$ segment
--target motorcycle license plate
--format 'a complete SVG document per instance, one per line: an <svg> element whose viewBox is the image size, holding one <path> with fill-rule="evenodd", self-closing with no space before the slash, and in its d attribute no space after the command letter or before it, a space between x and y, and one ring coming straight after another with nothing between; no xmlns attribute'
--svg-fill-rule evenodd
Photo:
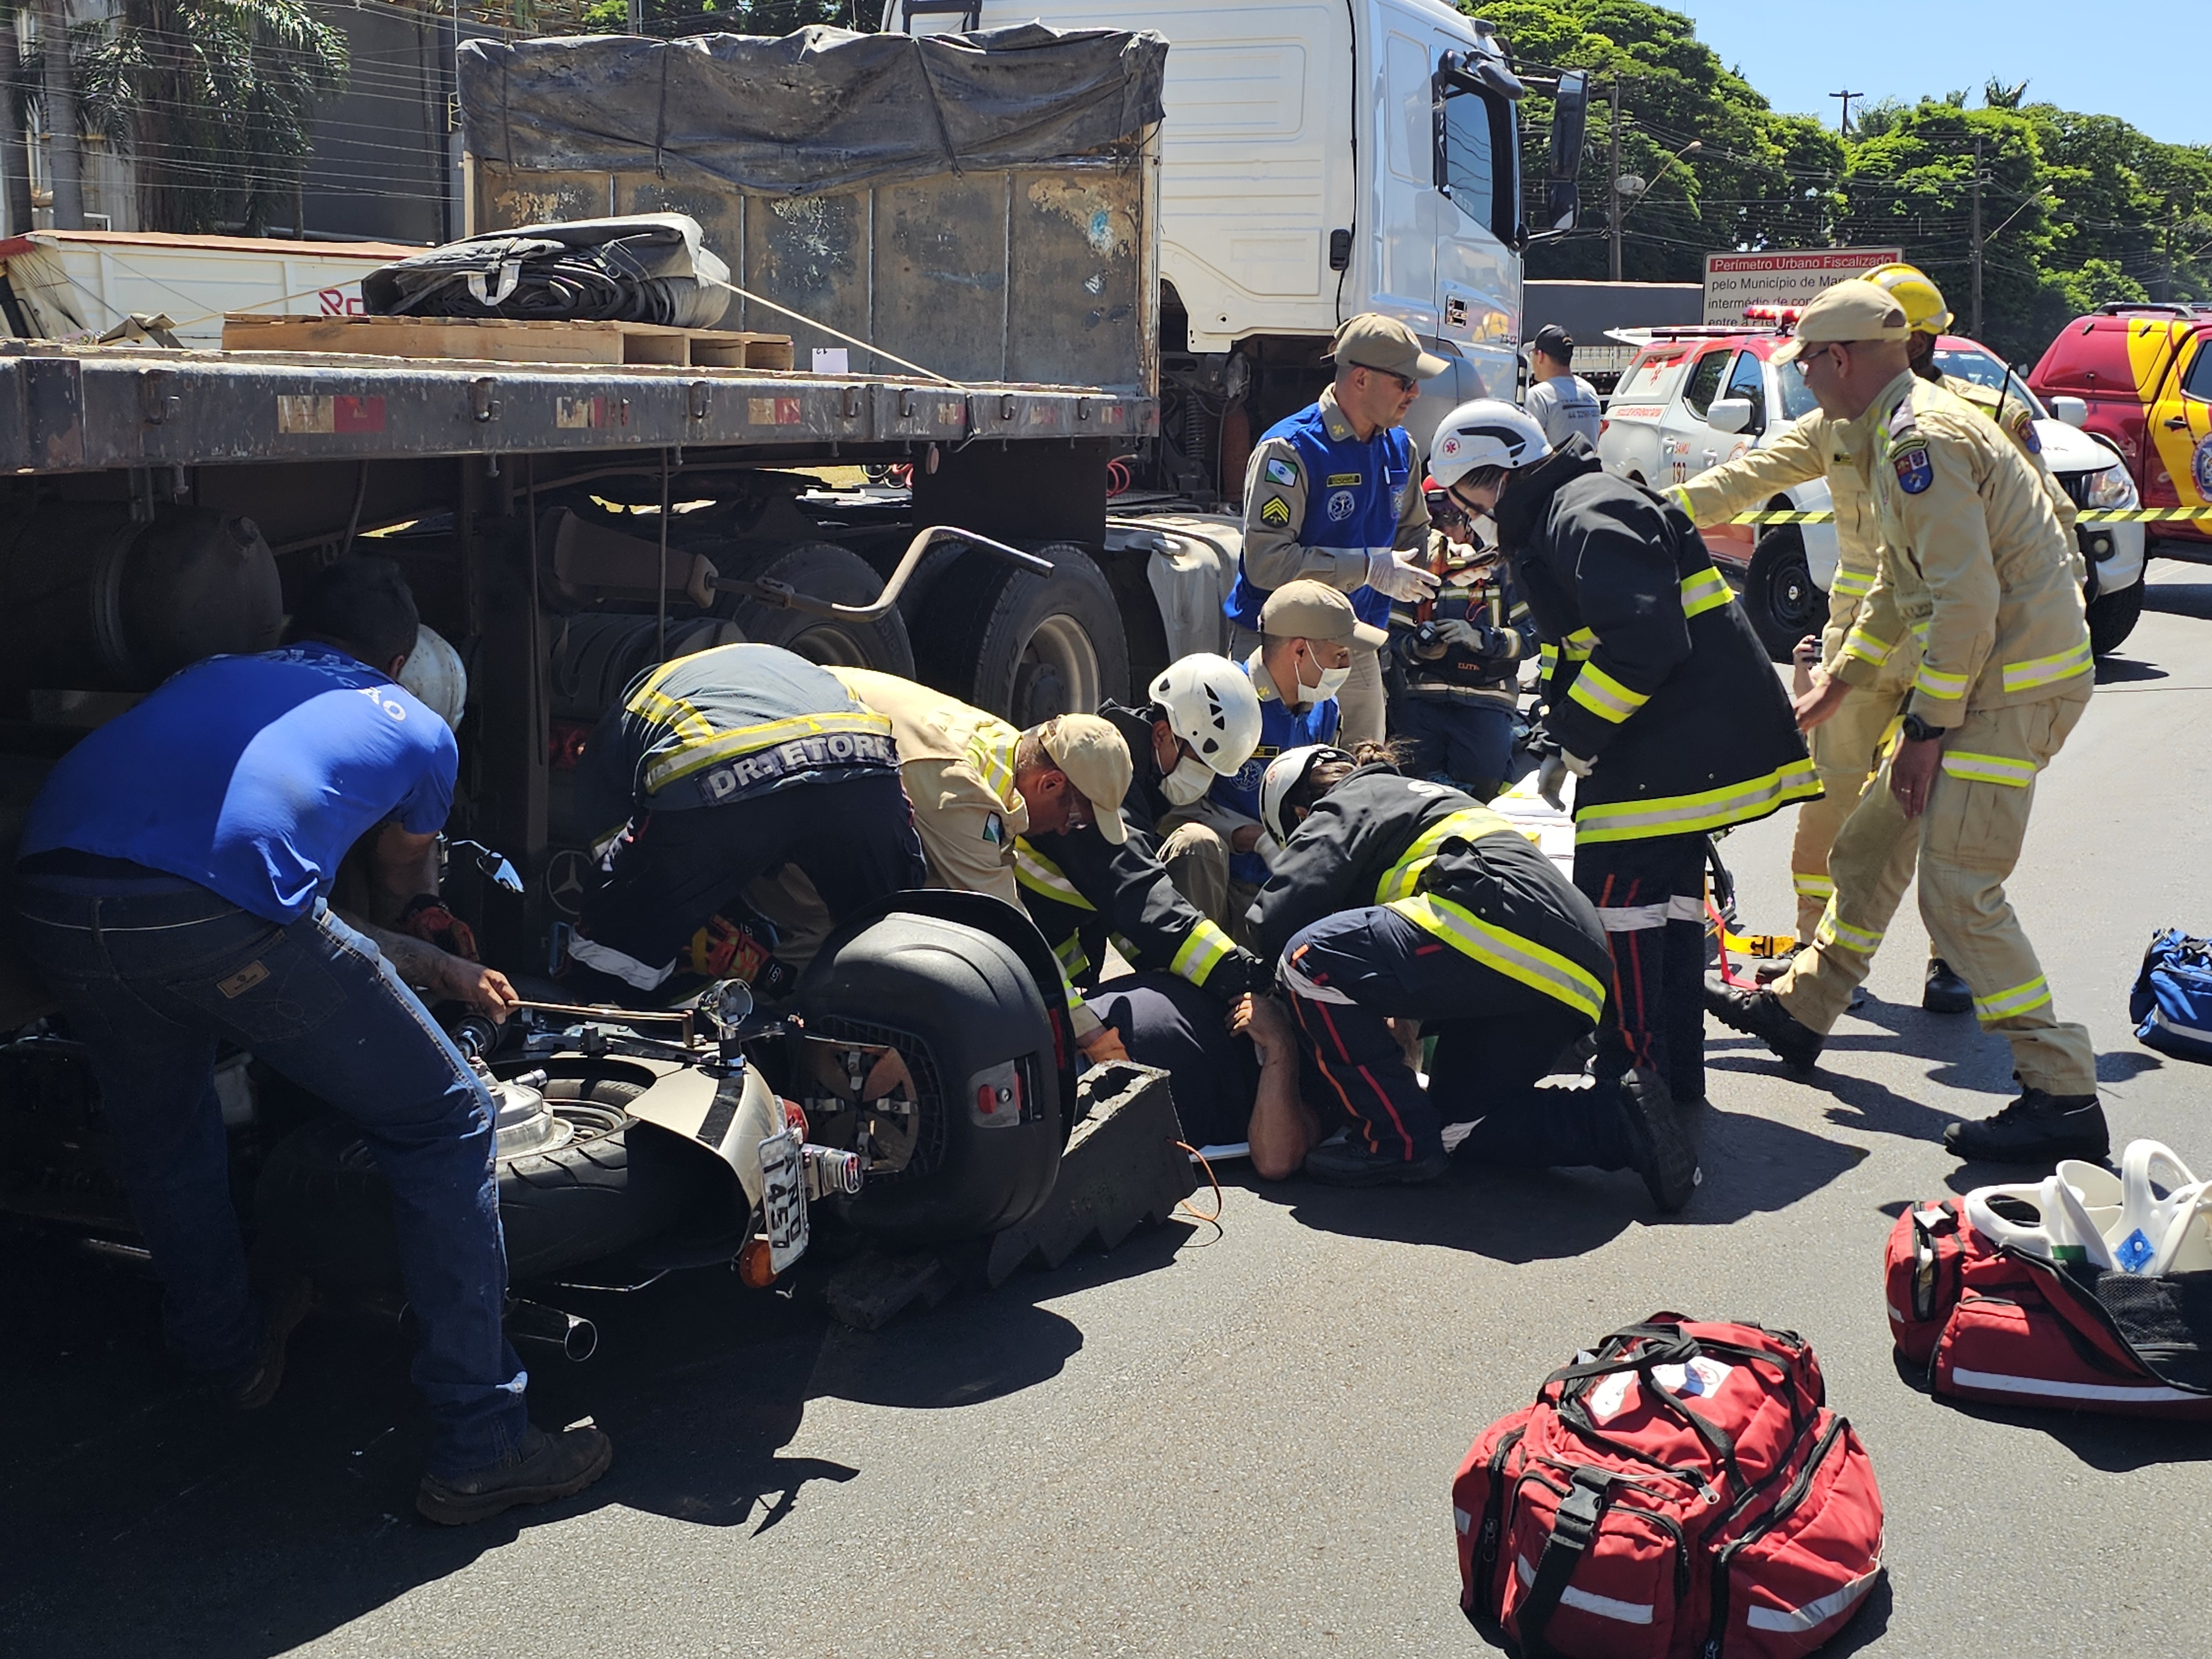
<svg viewBox="0 0 2212 1659"><path fill-rule="evenodd" d="M759 1153L763 1180L763 1206L773 1270L780 1273L805 1254L810 1240L809 1215L805 1188L802 1144L799 1134L788 1129L760 1141Z"/></svg>

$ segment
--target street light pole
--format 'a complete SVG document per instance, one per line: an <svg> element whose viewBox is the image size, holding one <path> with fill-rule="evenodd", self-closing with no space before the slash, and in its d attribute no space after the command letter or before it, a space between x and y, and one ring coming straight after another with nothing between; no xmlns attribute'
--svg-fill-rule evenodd
<svg viewBox="0 0 2212 1659"><path fill-rule="evenodd" d="M1983 140L1978 135L1974 141L1974 159L1971 195L1971 337L1979 341L1983 328L1983 182L1982 174Z"/></svg>
<svg viewBox="0 0 2212 1659"><path fill-rule="evenodd" d="M1838 131L1839 137L1847 136L1849 107L1851 100L1866 95L1862 92L1849 89L1832 93L1827 95L1841 100Z"/></svg>
<svg viewBox="0 0 2212 1659"><path fill-rule="evenodd" d="M1624 212L1618 185L1621 166L1620 146L1621 88L1620 74L1616 70L1612 76L1609 131L1610 152L1608 178L1609 221L1609 279L1616 283L1623 280L1623 253L1622 225Z"/></svg>

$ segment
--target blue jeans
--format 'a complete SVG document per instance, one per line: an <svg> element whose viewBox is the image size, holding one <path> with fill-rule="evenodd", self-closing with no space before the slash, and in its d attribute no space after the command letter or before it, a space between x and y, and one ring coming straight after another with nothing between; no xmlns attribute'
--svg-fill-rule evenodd
<svg viewBox="0 0 2212 1659"><path fill-rule="evenodd" d="M1392 710L1399 737L1413 745L1414 755L1403 769L1408 775L1431 778L1444 774L1486 801L1501 791L1512 767L1513 713L1504 706L1407 696L1396 699Z"/></svg>
<svg viewBox="0 0 2212 1659"><path fill-rule="evenodd" d="M404 1285L423 1333L411 1374L437 1425L430 1472L450 1476L500 1461L526 1432L525 1373L501 1328L507 1277L494 1168L491 1100L463 1058L372 943L322 905L289 926L265 921L198 884L156 875L24 873L19 889L27 946L89 1055L132 1206L164 1287L165 1326L172 1346L196 1369L234 1375L252 1362L262 1328L229 1188L226 1136L211 1080L219 1039L236 1044L337 1109L362 1129L392 1188Z"/></svg>

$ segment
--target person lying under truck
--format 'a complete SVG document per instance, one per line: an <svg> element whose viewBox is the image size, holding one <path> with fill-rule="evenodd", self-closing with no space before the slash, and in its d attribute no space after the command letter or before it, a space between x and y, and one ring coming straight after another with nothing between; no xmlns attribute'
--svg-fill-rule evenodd
<svg viewBox="0 0 2212 1659"><path fill-rule="evenodd" d="M1473 1125L1456 1150L1465 1158L1516 1167L1578 1164L1636 1170L1662 1212L1680 1210L1700 1179L1695 1153L1662 1079L1645 1067L1578 1088L1539 1087L1561 1057L1598 1028L1612 968L1606 930L1591 902L1508 820L1462 793L1327 747L1292 751L1272 763L1262 800L1268 830L1282 842L1250 920L1255 945L1273 963L1295 1018L1303 1056L1320 1076L1330 1121L1348 1129L1345 1139L1311 1146L1302 1167L1313 1178L1343 1186L1424 1183L1447 1172L1446 1126ZM1417 1021L1436 1041L1425 1088L1391 1021Z"/></svg>
<svg viewBox="0 0 2212 1659"><path fill-rule="evenodd" d="M235 1407L258 1408L277 1391L287 1338L311 1300L303 1279L254 1281L240 1236L211 1067L220 1042L231 1042L329 1103L359 1127L393 1192L405 1291L423 1333L412 1371L436 1428L416 1506L430 1520L456 1524L580 1491L606 1472L612 1449L594 1427L544 1433L528 1422L525 1372L501 1328L507 1281L494 1164L494 1107L483 1084L371 939L331 913L326 891L348 848L369 836L384 900L398 905L416 894L453 798L459 754L453 732L394 680L418 636L415 601L394 563L362 557L327 568L296 599L288 646L269 653L212 658L176 674L132 709L85 737L55 768L28 814L17 858L26 943L87 1051L121 1155L131 1204L163 1285L168 1340ZM515 1000L501 975L471 964L469 983L450 988L497 1019Z"/></svg>
<svg viewBox="0 0 2212 1659"><path fill-rule="evenodd" d="M830 672L781 647L751 643L720 646L659 664L640 675L590 733L576 774L580 803L602 825L603 878L584 895L562 978L584 1000L651 1001L689 958L693 936L751 883L793 865L811 884L834 924L888 894L922 885L926 871L887 720L862 705Z"/></svg>
<svg viewBox="0 0 2212 1659"><path fill-rule="evenodd" d="M1173 811L1194 806L1214 780L1234 773L1256 742L1261 725L1257 696L1242 668L1223 657L1203 653L1183 658L1153 678L1148 705L1133 708L1109 701L1099 707L1099 720L1114 732L1131 771L1112 836L1107 824L1025 835L1018 843L1016 866L1025 905L1078 988L1093 987L1105 967L1109 943L1134 970L1170 974L1199 987L1224 1006L1267 978L1265 968L1206 912L1226 896L1227 871L1219 838L1193 825L1160 838L1162 823Z"/></svg>

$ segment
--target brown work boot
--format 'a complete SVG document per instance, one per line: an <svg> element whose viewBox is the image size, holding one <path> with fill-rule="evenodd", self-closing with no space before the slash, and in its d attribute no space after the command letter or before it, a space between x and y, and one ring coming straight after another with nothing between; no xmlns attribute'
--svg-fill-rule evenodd
<svg viewBox="0 0 2212 1659"><path fill-rule="evenodd" d="M542 1503L569 1496L590 1486L605 1474L611 1462L611 1441L594 1425L582 1425L552 1434L531 1426L514 1451L500 1462L452 1478L425 1474L418 1490L416 1506L422 1516L441 1525L462 1525L486 1519L515 1505Z"/></svg>
<svg viewBox="0 0 2212 1659"><path fill-rule="evenodd" d="M256 1275L256 1286L263 1313L263 1329L254 1357L242 1370L216 1385L220 1397L235 1410L248 1411L266 1407L280 1388L283 1373L286 1346L292 1332L318 1302L314 1285L306 1275L285 1270Z"/></svg>

